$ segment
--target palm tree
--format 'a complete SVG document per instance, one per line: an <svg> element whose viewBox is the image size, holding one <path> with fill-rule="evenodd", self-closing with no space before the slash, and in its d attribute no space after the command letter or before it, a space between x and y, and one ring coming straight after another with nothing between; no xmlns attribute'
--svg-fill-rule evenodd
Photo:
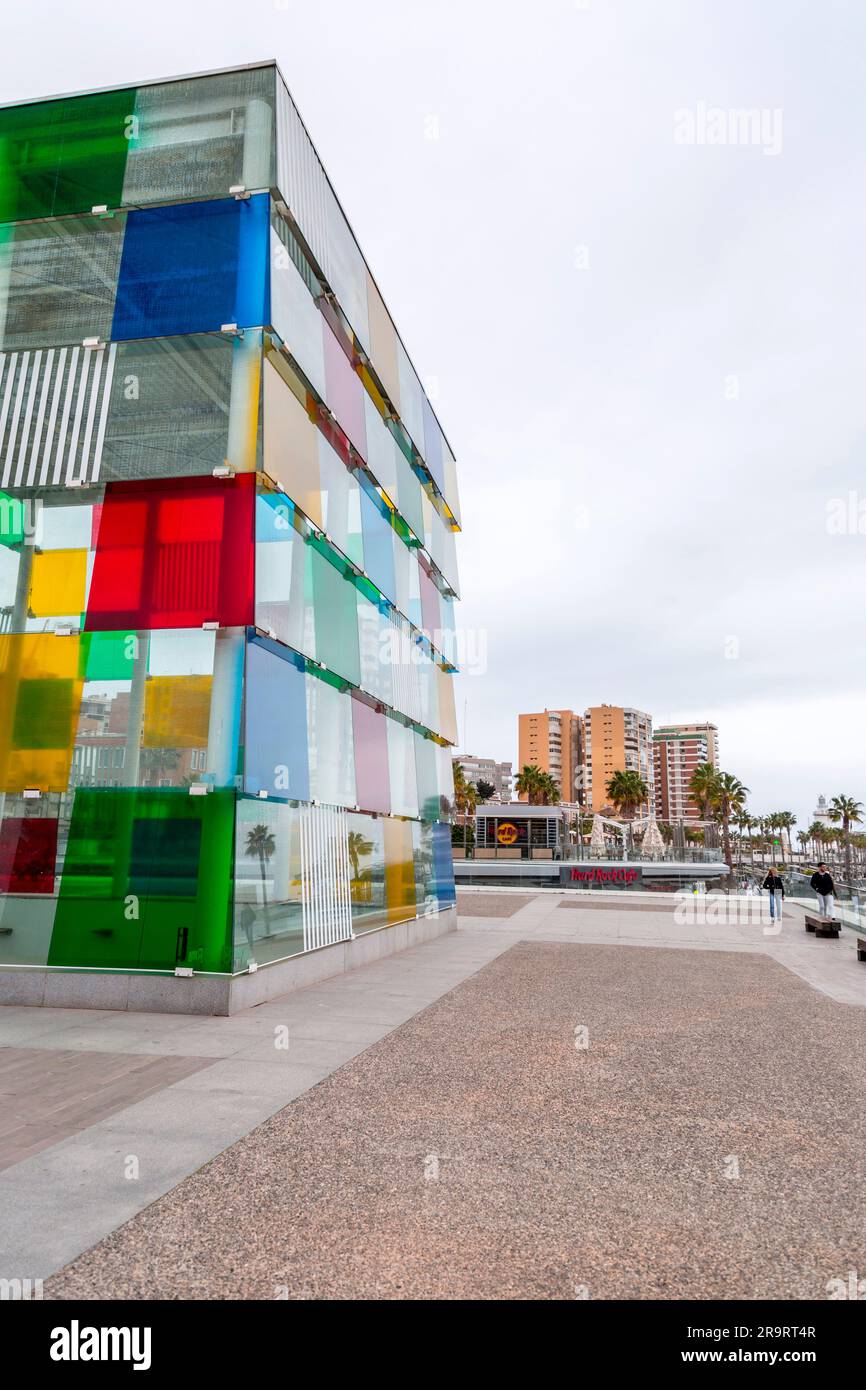
<svg viewBox="0 0 866 1390"><path fill-rule="evenodd" d="M781 830L785 832L787 839L789 860L793 860L792 841L791 833L797 822L797 818L795 814L789 811L779 813L779 821Z"/></svg>
<svg viewBox="0 0 866 1390"><path fill-rule="evenodd" d="M560 787L553 776L546 772L542 772L539 787L539 804L545 805L558 804L561 800L561 794Z"/></svg>
<svg viewBox="0 0 866 1390"><path fill-rule="evenodd" d="M782 853L777 856L775 848L775 839L776 835L780 830L779 817L779 813L774 812L769 814L764 817L764 826L770 846L770 857L771 861L784 857L784 851L780 839L780 846Z"/></svg>
<svg viewBox="0 0 866 1390"><path fill-rule="evenodd" d="M348 835L348 854L353 870L355 880L360 881L362 876L360 866L360 860L367 857L372 851L374 847L372 841L364 837L360 832L350 831Z"/></svg>
<svg viewBox="0 0 866 1390"><path fill-rule="evenodd" d="M711 808L721 823L722 831L724 860L729 870L728 889L733 871L730 836L730 827L731 817L744 808L748 789L733 774L725 772L717 772L713 787L709 794Z"/></svg>
<svg viewBox="0 0 866 1390"><path fill-rule="evenodd" d="M537 765L525 765L515 779L515 789L519 796L526 796L530 805L538 804L543 780L547 775Z"/></svg>
<svg viewBox="0 0 866 1390"><path fill-rule="evenodd" d="M732 820L738 831L738 857L737 855L738 869L742 864L742 853L744 832L751 827L751 818L744 807L733 815Z"/></svg>
<svg viewBox="0 0 866 1390"><path fill-rule="evenodd" d="M461 763L455 763L453 767L454 793L454 801L457 812L462 816L464 833L463 838L465 851L467 840L468 818L474 814L477 802L477 791L474 785L466 780L465 771Z"/></svg>
<svg viewBox="0 0 866 1390"><path fill-rule="evenodd" d="M643 803L647 801L649 794L648 786L635 770L619 770L614 772L606 786L606 793L621 816L626 819L633 819L636 812Z"/></svg>
<svg viewBox="0 0 866 1390"><path fill-rule="evenodd" d="M629 822L628 829L629 853L633 844L633 829L630 823L634 818L636 812L649 798L649 788L636 770L616 770L606 785L606 793L621 816Z"/></svg>
<svg viewBox="0 0 866 1390"><path fill-rule="evenodd" d="M862 822L864 809L861 803L850 797L843 795L833 797L828 808L828 814L831 821L835 824L841 824L844 847L846 875L849 892L853 887L851 852L851 826Z"/></svg>
<svg viewBox="0 0 866 1390"><path fill-rule="evenodd" d="M716 783L717 770L712 763L704 763L695 768L689 781L689 789L692 797L699 807L705 821L710 821L712 813L712 793Z"/></svg>
<svg viewBox="0 0 866 1390"><path fill-rule="evenodd" d="M760 862L766 863L767 850L770 854L770 860L773 856L773 834L776 829L776 816L772 815L760 816L760 834L762 834L763 845L760 851Z"/></svg>
<svg viewBox="0 0 866 1390"><path fill-rule="evenodd" d="M819 853L818 848L824 829L822 823L816 820L808 828L807 832L811 848L811 852L814 857L817 857Z"/></svg>
<svg viewBox="0 0 866 1390"><path fill-rule="evenodd" d="M810 842L810 835L808 832L801 831L796 835L801 848L801 857L802 861L805 861L807 852L807 847Z"/></svg>
<svg viewBox="0 0 866 1390"><path fill-rule="evenodd" d="M275 851L275 839L268 826L260 823L252 827L247 833L246 848L245 852L250 857L258 857L262 882L263 907L267 916L268 905L266 875L266 864Z"/></svg>

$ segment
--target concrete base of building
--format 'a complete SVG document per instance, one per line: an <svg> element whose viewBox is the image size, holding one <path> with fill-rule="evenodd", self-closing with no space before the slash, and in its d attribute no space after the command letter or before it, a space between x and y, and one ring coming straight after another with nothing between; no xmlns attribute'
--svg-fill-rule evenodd
<svg viewBox="0 0 866 1390"><path fill-rule="evenodd" d="M0 967L0 1005L34 1006L228 1016L316 982L351 971L457 929L457 909L453 906L438 913L367 932L350 940L260 966L257 970L234 976L198 975L183 977L154 974L61 970L33 967Z"/></svg>

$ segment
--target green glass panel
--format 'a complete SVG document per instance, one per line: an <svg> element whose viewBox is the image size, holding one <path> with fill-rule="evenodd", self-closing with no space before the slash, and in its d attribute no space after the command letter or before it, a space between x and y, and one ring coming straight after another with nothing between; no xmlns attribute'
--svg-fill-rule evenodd
<svg viewBox="0 0 866 1390"><path fill-rule="evenodd" d="M173 971L179 964L199 971L224 972L231 968L230 932L234 849L234 791L222 791L192 798L186 790L78 789L75 797L48 961L55 966Z"/></svg>
<svg viewBox="0 0 866 1390"><path fill-rule="evenodd" d="M99 632L82 634L80 651L81 673L86 681L108 680L131 681L137 653L135 632Z"/></svg>
<svg viewBox="0 0 866 1390"><path fill-rule="evenodd" d="M12 742L14 747L36 750L63 748L68 740L68 732L78 698L76 683L73 679L48 678L25 679L21 683L14 719Z"/></svg>
<svg viewBox="0 0 866 1390"><path fill-rule="evenodd" d="M23 501L9 496L5 493L0 492L0 544L7 547L18 545L23 541L25 532L24 527L25 515Z"/></svg>
<svg viewBox="0 0 866 1390"><path fill-rule="evenodd" d="M424 539L424 520L422 506L422 490L419 478L412 467L401 454L397 454L397 504L400 512L419 540Z"/></svg>
<svg viewBox="0 0 866 1390"><path fill-rule="evenodd" d="M357 618L357 594L353 584L311 544L308 551L312 567L313 595L316 636L316 659L326 667L356 685L360 684L360 671Z"/></svg>
<svg viewBox="0 0 866 1390"><path fill-rule="evenodd" d="M0 221L7 222L84 211L95 205L120 206L136 95L134 88L0 109Z"/></svg>

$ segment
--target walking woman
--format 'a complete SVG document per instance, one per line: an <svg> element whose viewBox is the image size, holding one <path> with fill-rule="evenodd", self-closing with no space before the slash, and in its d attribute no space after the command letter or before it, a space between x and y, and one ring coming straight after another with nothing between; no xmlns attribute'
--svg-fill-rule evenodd
<svg viewBox="0 0 866 1390"><path fill-rule="evenodd" d="M769 871L761 887L769 891L770 912L771 920L782 920L782 911L785 892L783 880L778 874L776 866L772 866Z"/></svg>

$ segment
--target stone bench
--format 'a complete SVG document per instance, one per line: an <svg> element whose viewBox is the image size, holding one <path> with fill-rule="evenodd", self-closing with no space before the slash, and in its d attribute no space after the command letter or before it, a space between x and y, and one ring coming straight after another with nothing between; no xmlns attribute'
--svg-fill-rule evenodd
<svg viewBox="0 0 866 1390"><path fill-rule="evenodd" d="M814 933L817 937L838 938L840 934L840 924L836 919L818 914L805 912L805 931Z"/></svg>
<svg viewBox="0 0 866 1390"><path fill-rule="evenodd" d="M858 961L862 962L866 962L866 927L861 926L848 923L852 930L857 934L856 947Z"/></svg>

